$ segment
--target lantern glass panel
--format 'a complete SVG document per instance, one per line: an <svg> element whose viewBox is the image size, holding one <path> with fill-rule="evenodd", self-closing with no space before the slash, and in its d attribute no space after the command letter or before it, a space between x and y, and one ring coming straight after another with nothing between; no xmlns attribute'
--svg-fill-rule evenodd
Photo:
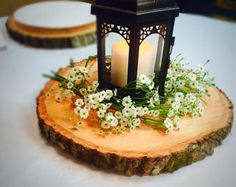
<svg viewBox="0 0 236 187"><path fill-rule="evenodd" d="M164 40L162 36L159 34L155 33L148 36L144 39L140 45L139 56L138 67L138 71L137 75L139 76L141 73L144 74L149 75L153 73L158 74L160 70L162 60L163 48L164 44ZM142 50L145 48L147 48L146 50Z"/></svg>
<svg viewBox="0 0 236 187"><path fill-rule="evenodd" d="M127 84L128 70L129 47L129 46L124 38L119 34L114 32L110 32L110 33L106 35L105 40L106 45L105 46L105 55L108 57L112 57L107 59L109 59L110 63L110 67L109 84L110 84L116 87L123 87Z"/></svg>

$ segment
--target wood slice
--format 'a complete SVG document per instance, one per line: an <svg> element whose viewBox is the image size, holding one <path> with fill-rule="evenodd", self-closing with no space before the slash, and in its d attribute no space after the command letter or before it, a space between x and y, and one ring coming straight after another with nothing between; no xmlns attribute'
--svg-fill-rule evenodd
<svg viewBox="0 0 236 187"><path fill-rule="evenodd" d="M231 129L233 118L233 105L227 96L218 88L213 88L209 89L211 97L204 98L207 102L203 116L199 118L192 118L186 117L181 120L180 131L172 131L167 134L158 131L143 124L140 128L136 129L131 132L126 132L122 134L113 134L102 136L98 127L98 119L93 114L87 119L82 121L83 125L75 129L74 125L77 119L73 113L72 98L66 98L60 103L56 102L54 93L49 97L45 95L53 88L54 92L58 90L58 83L54 81L49 81L39 95L37 101L37 111L39 120L39 124L42 134L50 141L56 144L77 158L102 168L111 169L119 173L130 175L138 174L139 175L154 175L166 172L172 172L179 168L193 163L204 158L208 155L212 155L214 147L220 145L223 139L227 136ZM94 65L91 69L92 80L97 79L97 68L96 60L93 60ZM71 68L67 67L60 70L60 74L64 75ZM83 65L84 61L76 65L80 66Z"/></svg>
<svg viewBox="0 0 236 187"><path fill-rule="evenodd" d="M59 29L50 29L30 26L22 24L16 21L13 16L11 16L7 19L6 26L7 30L10 36L15 40L23 44L35 47L46 48L67 48L80 47L88 45L96 42L96 24L95 22L89 23L86 25L71 28Z"/></svg>

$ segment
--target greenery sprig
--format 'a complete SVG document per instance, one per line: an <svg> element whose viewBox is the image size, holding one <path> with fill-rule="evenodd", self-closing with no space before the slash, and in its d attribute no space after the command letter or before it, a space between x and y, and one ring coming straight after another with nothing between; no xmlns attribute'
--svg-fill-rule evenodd
<svg viewBox="0 0 236 187"><path fill-rule="evenodd" d="M102 129L107 130L114 130L118 132L122 132L127 129L133 130L134 129L141 126L141 122L152 127L166 132L170 130L177 129L180 122L180 118L187 115L193 117L199 117L203 114L204 106L203 96L208 95L209 97L208 87L215 87L214 79L210 77L205 68L206 63L195 70L185 68L184 59L181 54L171 61L165 84L165 94L163 98L160 97L158 93L158 87L155 87L153 80L155 76L155 73L148 75L140 74L136 81L131 82L122 88L113 90L108 89L104 90L99 88L99 84L96 80L89 85L89 70L88 66L93 57L89 57L86 61L85 66L79 67L71 60L70 63L71 69L65 77L53 72L52 75L43 75L46 77L59 82L60 89L68 91L66 93L76 97L74 105L74 112L79 118L77 125L81 123L81 119L85 119L88 118L91 111L95 110L99 119L99 124ZM56 101L61 102L60 93L56 95ZM126 93L137 93L135 94L128 95L121 94L125 92Z"/></svg>

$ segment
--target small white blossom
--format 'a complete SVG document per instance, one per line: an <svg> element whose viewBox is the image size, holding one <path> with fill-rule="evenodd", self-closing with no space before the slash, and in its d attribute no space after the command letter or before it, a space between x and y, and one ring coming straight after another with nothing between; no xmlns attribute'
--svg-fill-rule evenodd
<svg viewBox="0 0 236 187"><path fill-rule="evenodd" d="M132 105L132 101L130 96L127 96L123 98L122 101L122 105L126 107L128 107Z"/></svg>
<svg viewBox="0 0 236 187"><path fill-rule="evenodd" d="M105 116L106 110L100 109L97 111L97 115L99 118L103 118Z"/></svg>
<svg viewBox="0 0 236 187"><path fill-rule="evenodd" d="M86 119L88 116L89 115L89 111L87 109L83 108L81 109L79 114L81 118Z"/></svg>
<svg viewBox="0 0 236 187"><path fill-rule="evenodd" d="M106 90L106 98L104 99L110 100L113 95L113 94L112 90Z"/></svg>
<svg viewBox="0 0 236 187"><path fill-rule="evenodd" d="M174 128L172 120L170 118L166 118L164 121L164 124L166 128L170 130Z"/></svg>
<svg viewBox="0 0 236 187"><path fill-rule="evenodd" d="M55 98L57 102L62 102L62 98L61 94L56 94Z"/></svg>
<svg viewBox="0 0 236 187"><path fill-rule="evenodd" d="M114 89L113 94L114 96L118 96L117 95L118 90L116 89Z"/></svg>
<svg viewBox="0 0 236 187"><path fill-rule="evenodd" d="M188 76L189 79L193 81L197 80L196 79L196 75L192 73L189 73Z"/></svg>
<svg viewBox="0 0 236 187"><path fill-rule="evenodd" d="M94 91L94 87L90 86L88 86L87 89L88 92L91 93Z"/></svg>
<svg viewBox="0 0 236 187"><path fill-rule="evenodd" d="M98 88L99 84L98 81L93 81L92 85L94 88Z"/></svg>
<svg viewBox="0 0 236 187"><path fill-rule="evenodd" d="M118 120L122 118L122 113L120 111L116 111L115 114L115 116Z"/></svg>
<svg viewBox="0 0 236 187"><path fill-rule="evenodd" d="M146 75L142 74L140 74L138 78L139 81L143 84L147 84L147 85L151 83L151 81Z"/></svg>
<svg viewBox="0 0 236 187"><path fill-rule="evenodd" d="M107 115L105 119L108 124L113 127L118 125L118 120L112 115Z"/></svg>
<svg viewBox="0 0 236 187"><path fill-rule="evenodd" d="M185 84L183 80L177 80L175 83L176 87L181 89L182 88L186 85Z"/></svg>
<svg viewBox="0 0 236 187"><path fill-rule="evenodd" d="M72 70L75 74L76 73L80 70L76 67L73 67Z"/></svg>
<svg viewBox="0 0 236 187"><path fill-rule="evenodd" d="M99 102L101 102L105 99L107 95L105 91L102 91L98 93L98 98Z"/></svg>
<svg viewBox="0 0 236 187"><path fill-rule="evenodd" d="M73 82L74 80L75 82L75 78L76 79L74 74L72 73L68 73L70 74L66 74L68 75L66 76L68 80Z"/></svg>
<svg viewBox="0 0 236 187"><path fill-rule="evenodd" d="M181 101L184 99L184 94L181 92L176 92L175 95L175 99L177 99Z"/></svg>
<svg viewBox="0 0 236 187"><path fill-rule="evenodd" d="M104 120L101 122L101 128L104 129L109 129L110 128L110 124L108 123Z"/></svg>
<svg viewBox="0 0 236 187"><path fill-rule="evenodd" d="M82 96L83 96L87 95L87 91L86 88L81 88L79 91Z"/></svg>
<svg viewBox="0 0 236 187"><path fill-rule="evenodd" d="M79 81L83 80L83 75L80 73L76 76L76 80Z"/></svg>
<svg viewBox="0 0 236 187"><path fill-rule="evenodd" d="M180 123L180 118L177 116L175 116L173 120L174 124L178 126Z"/></svg>
<svg viewBox="0 0 236 187"><path fill-rule="evenodd" d="M84 105L84 103L83 99L76 99L75 104L76 106L80 106Z"/></svg>
<svg viewBox="0 0 236 187"><path fill-rule="evenodd" d="M77 115L81 114L80 113L81 108L80 107L76 107L74 110L74 113Z"/></svg>
<svg viewBox="0 0 236 187"><path fill-rule="evenodd" d="M85 67L81 67L80 70L81 73L86 74L88 73L88 69Z"/></svg>
<svg viewBox="0 0 236 187"><path fill-rule="evenodd" d="M89 103L93 104L97 104L99 100L99 93L97 93L89 95Z"/></svg>
<svg viewBox="0 0 236 187"><path fill-rule="evenodd" d="M141 122L139 118L136 118L132 119L132 126L135 128L140 125L140 121Z"/></svg>
<svg viewBox="0 0 236 187"><path fill-rule="evenodd" d="M112 103L106 103L106 107L107 109L111 107L112 105Z"/></svg>
<svg viewBox="0 0 236 187"><path fill-rule="evenodd" d="M180 106L181 105L180 100L176 100L172 103L171 107L174 109L172 110L178 110Z"/></svg>
<svg viewBox="0 0 236 187"><path fill-rule="evenodd" d="M145 115L149 113L149 111L147 107L143 107L142 110L142 115Z"/></svg>
<svg viewBox="0 0 236 187"><path fill-rule="evenodd" d="M73 88L73 83L72 82L68 82L67 85L68 90L69 89Z"/></svg>
<svg viewBox="0 0 236 187"><path fill-rule="evenodd" d="M154 87L154 82L151 82L148 86L149 90L152 90Z"/></svg>

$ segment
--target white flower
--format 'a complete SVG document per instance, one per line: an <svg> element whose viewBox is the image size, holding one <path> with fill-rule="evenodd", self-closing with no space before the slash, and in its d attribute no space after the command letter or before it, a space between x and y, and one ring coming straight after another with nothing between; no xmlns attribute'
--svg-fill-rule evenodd
<svg viewBox="0 0 236 187"><path fill-rule="evenodd" d="M55 98L57 102L62 102L62 98L61 94L56 94Z"/></svg>
<svg viewBox="0 0 236 187"><path fill-rule="evenodd" d="M174 128L172 120L170 118L166 118L164 121L164 124L166 128L170 130Z"/></svg>
<svg viewBox="0 0 236 187"><path fill-rule="evenodd" d="M110 127L110 126L104 119L101 123L101 128L105 129L109 129Z"/></svg>
<svg viewBox="0 0 236 187"><path fill-rule="evenodd" d="M180 123L180 118L177 116L175 116L173 120L174 124L178 126Z"/></svg>
<svg viewBox="0 0 236 187"><path fill-rule="evenodd" d="M79 114L81 118L86 119L88 116L89 115L89 111L87 109L83 108L81 109Z"/></svg>
<svg viewBox="0 0 236 187"><path fill-rule="evenodd" d="M99 107L99 103L93 103L95 104L90 104L90 107L93 109L97 109Z"/></svg>
<svg viewBox="0 0 236 187"><path fill-rule="evenodd" d="M111 107L112 105L112 103L106 103L106 107L107 109Z"/></svg>
<svg viewBox="0 0 236 187"><path fill-rule="evenodd" d="M99 102L101 102L105 99L107 95L105 91L102 91L98 93L98 98Z"/></svg>
<svg viewBox="0 0 236 187"><path fill-rule="evenodd" d="M127 96L123 98L122 101L122 105L126 107L128 107L132 105L132 101L130 96Z"/></svg>
<svg viewBox="0 0 236 187"><path fill-rule="evenodd" d="M196 75L192 73L189 73L188 76L189 79L193 81L197 80L196 79Z"/></svg>
<svg viewBox="0 0 236 187"><path fill-rule="evenodd" d="M185 100L186 104L190 104L195 102L196 98L196 96L192 93L188 93L187 95L186 93Z"/></svg>
<svg viewBox="0 0 236 187"><path fill-rule="evenodd" d="M118 90L116 89L114 89L113 94L114 96L118 96L117 95Z"/></svg>
<svg viewBox="0 0 236 187"><path fill-rule="evenodd" d="M73 67L72 70L75 74L76 73L79 71L77 67Z"/></svg>
<svg viewBox="0 0 236 187"><path fill-rule="evenodd" d="M68 80L73 82L75 79L75 75L71 73L68 73L70 74L66 74L68 75L66 76Z"/></svg>
<svg viewBox="0 0 236 187"><path fill-rule="evenodd" d="M76 80L79 81L83 80L83 75L80 73L76 76Z"/></svg>
<svg viewBox="0 0 236 187"><path fill-rule="evenodd" d="M84 101L85 105L89 105L90 104L89 101L89 95L85 95L87 96L84 96Z"/></svg>
<svg viewBox="0 0 236 187"><path fill-rule="evenodd" d="M160 113L158 110L154 110L153 115L154 117L158 117Z"/></svg>
<svg viewBox="0 0 236 187"><path fill-rule="evenodd" d="M81 88L79 91L82 96L83 96L87 95L87 91L86 88Z"/></svg>
<svg viewBox="0 0 236 187"><path fill-rule="evenodd" d="M176 100L172 103L171 107L172 105L173 110L178 110L180 106L181 105L180 100Z"/></svg>
<svg viewBox="0 0 236 187"><path fill-rule="evenodd" d="M93 81L92 85L94 88L98 88L99 84L98 81Z"/></svg>
<svg viewBox="0 0 236 187"><path fill-rule="evenodd" d="M192 81L188 84L190 84L190 87L195 88L199 87L198 86L198 82L196 81Z"/></svg>
<svg viewBox="0 0 236 187"><path fill-rule="evenodd" d="M74 113L77 115L81 114L80 113L81 108L80 107L76 107L74 110Z"/></svg>
<svg viewBox="0 0 236 187"><path fill-rule="evenodd" d="M177 80L175 83L176 87L181 89L182 88L185 86L185 82L182 80Z"/></svg>
<svg viewBox="0 0 236 187"><path fill-rule="evenodd" d="M88 86L87 89L88 92L91 93L94 91L94 87L90 86Z"/></svg>
<svg viewBox="0 0 236 187"><path fill-rule="evenodd" d="M175 99L177 99L181 101L184 99L184 94L181 92L176 92L175 95Z"/></svg>
<svg viewBox="0 0 236 187"><path fill-rule="evenodd" d="M128 125L128 119L123 117L124 118L121 118L119 122L122 127L124 127Z"/></svg>
<svg viewBox="0 0 236 187"><path fill-rule="evenodd" d="M169 110L168 114L166 115L170 118L171 118L175 115L174 110Z"/></svg>
<svg viewBox="0 0 236 187"><path fill-rule="evenodd" d="M192 114L192 117L197 118L195 117L200 117L200 114L196 111L195 110Z"/></svg>
<svg viewBox="0 0 236 187"><path fill-rule="evenodd" d="M155 106L155 102L153 97L151 99L150 97L149 103L150 108L151 107Z"/></svg>
<svg viewBox="0 0 236 187"><path fill-rule="evenodd" d="M120 111L116 111L115 114L115 116L118 120L122 118L122 113Z"/></svg>
<svg viewBox="0 0 236 187"><path fill-rule="evenodd" d="M80 70L81 73L86 74L88 73L88 69L85 67L81 67Z"/></svg>
<svg viewBox="0 0 236 187"><path fill-rule="evenodd" d="M106 115L105 119L106 123L107 123L111 126L113 127L118 125L118 121L112 114L110 115Z"/></svg>
<svg viewBox="0 0 236 187"><path fill-rule="evenodd" d="M165 84L165 89L168 93L169 92L172 90L173 86L171 81L166 81Z"/></svg>
<svg viewBox="0 0 236 187"><path fill-rule="evenodd" d="M89 95L89 103L93 104L97 104L99 100L99 93L97 93Z"/></svg>
<svg viewBox="0 0 236 187"><path fill-rule="evenodd" d="M142 84L146 84L149 85L152 81L144 74L140 74L138 78L138 79Z"/></svg>
<svg viewBox="0 0 236 187"><path fill-rule="evenodd" d="M67 88L69 89L73 88L73 83L69 81L67 84Z"/></svg>
<svg viewBox="0 0 236 187"><path fill-rule="evenodd" d="M154 82L151 82L148 86L149 90L152 90L154 87Z"/></svg>
<svg viewBox="0 0 236 187"><path fill-rule="evenodd" d="M97 115L99 118L103 118L105 115L106 110L100 109L97 111Z"/></svg>
<svg viewBox="0 0 236 187"><path fill-rule="evenodd" d="M136 118L132 119L132 125L134 128L140 125L140 121L141 122L139 118Z"/></svg>
<svg viewBox="0 0 236 187"><path fill-rule="evenodd" d="M149 111L147 107L143 107L142 110L142 115L145 115L149 113Z"/></svg>
<svg viewBox="0 0 236 187"><path fill-rule="evenodd" d="M122 109L122 113L125 117L129 117L131 113L132 112L130 108L126 107Z"/></svg>
<svg viewBox="0 0 236 187"><path fill-rule="evenodd" d="M83 99L76 99L75 104L76 106L80 106L84 105L84 103Z"/></svg>
<svg viewBox="0 0 236 187"><path fill-rule="evenodd" d="M106 90L106 98L104 99L110 100L113 95L113 94L112 90Z"/></svg>

